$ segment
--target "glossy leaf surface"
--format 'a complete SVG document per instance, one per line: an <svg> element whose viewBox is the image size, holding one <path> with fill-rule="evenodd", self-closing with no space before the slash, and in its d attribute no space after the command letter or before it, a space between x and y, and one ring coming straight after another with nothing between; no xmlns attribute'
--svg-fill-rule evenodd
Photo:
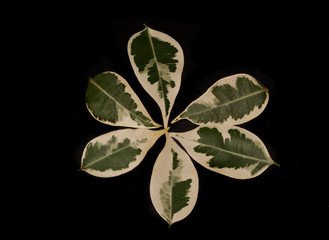
<svg viewBox="0 0 329 240"><path fill-rule="evenodd" d="M122 130L113 131L95 138L88 143L85 148L82 157L81 170L85 171L92 175L99 177L112 177L120 175L132 170L141 162L148 151L154 144L157 139L163 134L164 130L154 131L143 129L120 129Z"/></svg>
<svg viewBox="0 0 329 240"><path fill-rule="evenodd" d="M104 72L90 79L86 95L86 104L89 111L94 118L103 123L116 126L136 127L143 128L155 128L161 126L154 122L143 105L138 97L126 81L119 75L113 72Z"/></svg>
<svg viewBox="0 0 329 240"><path fill-rule="evenodd" d="M241 124L254 118L260 114L266 107L268 100L268 92L256 79L249 75L245 74L237 74L219 80L212 86L201 96L190 104L173 122L183 119L187 119L196 124L217 123L222 125L226 124L233 125Z"/></svg>
<svg viewBox="0 0 329 240"><path fill-rule="evenodd" d="M198 191L198 176L195 168L190 158L167 133L166 143L165 147L159 155L155 163L152 174L150 188L150 192L153 205L161 217L171 225L173 223L181 220L188 216L194 207L196 202Z"/></svg>
<svg viewBox="0 0 329 240"><path fill-rule="evenodd" d="M146 26L145 29L133 35L128 42L128 53L132 67L139 81L144 88L158 104L161 110L163 118L164 127L167 128L169 115L181 84L181 78L184 62L183 52L179 44L172 38L168 35L152 29Z"/></svg>
<svg viewBox="0 0 329 240"><path fill-rule="evenodd" d="M238 127L232 126L210 126L205 125L184 133L172 133L170 134L180 142L192 158L203 166L211 170L230 177L240 179L246 179L258 176L260 174L268 167L274 163L262 141L255 135L248 131Z"/></svg>

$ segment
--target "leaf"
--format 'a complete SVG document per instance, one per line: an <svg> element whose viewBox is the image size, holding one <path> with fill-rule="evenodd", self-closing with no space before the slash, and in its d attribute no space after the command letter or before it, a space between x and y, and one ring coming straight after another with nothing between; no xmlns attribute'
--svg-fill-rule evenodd
<svg viewBox="0 0 329 240"><path fill-rule="evenodd" d="M179 140L190 156L203 166L213 171L233 178L242 179L246 179L255 177L261 174L268 167L272 164L279 165L271 159L265 146L257 136L250 132L241 128L233 126L224 126L206 125L204 126L200 126L190 131L182 133L171 133L171 136Z"/></svg>
<svg viewBox="0 0 329 240"><path fill-rule="evenodd" d="M166 143L165 147L159 155L154 166L151 179L150 188L151 200L156 210L163 219L169 223L169 227L173 223L181 220L188 216L194 207L197 199L198 189L198 176L195 168L189 157L175 142L167 133Z"/></svg>
<svg viewBox="0 0 329 240"><path fill-rule="evenodd" d="M95 138L90 141L85 148L82 157L81 170L85 171L90 174L99 177L112 177L120 175L132 170L141 162L148 151L154 144L157 139L164 133L164 130L154 131L143 129L120 129L122 130L113 131Z"/></svg>
<svg viewBox="0 0 329 240"><path fill-rule="evenodd" d="M172 38L168 35L150 28L146 26L145 29L133 35L128 42L128 53L131 64L136 76L143 87L158 104L161 110L165 128L167 127L169 115L180 87L182 70L183 70L184 60L183 52L179 44Z"/></svg>
<svg viewBox="0 0 329 240"><path fill-rule="evenodd" d="M244 123L258 116L265 108L268 102L269 95L267 89L262 86L255 78L247 74L237 74L219 80L213 85L201 96L190 104L173 122L175 122L181 119L187 119L196 124L217 123L222 125L227 124L232 125L236 125Z"/></svg>
<svg viewBox="0 0 329 240"><path fill-rule="evenodd" d="M94 118L101 122L109 125L144 128L158 128L160 125L154 122L143 105L138 97L126 81L119 75L113 72L105 72L100 74L99 74L93 78L90 78L86 94L86 104L89 111Z"/></svg>

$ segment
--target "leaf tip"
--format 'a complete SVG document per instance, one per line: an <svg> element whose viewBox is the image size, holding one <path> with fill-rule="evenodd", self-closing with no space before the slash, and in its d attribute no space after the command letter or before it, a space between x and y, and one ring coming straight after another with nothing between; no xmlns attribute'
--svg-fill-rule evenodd
<svg viewBox="0 0 329 240"><path fill-rule="evenodd" d="M277 163L273 161L273 164L279 167L280 167L280 164Z"/></svg>

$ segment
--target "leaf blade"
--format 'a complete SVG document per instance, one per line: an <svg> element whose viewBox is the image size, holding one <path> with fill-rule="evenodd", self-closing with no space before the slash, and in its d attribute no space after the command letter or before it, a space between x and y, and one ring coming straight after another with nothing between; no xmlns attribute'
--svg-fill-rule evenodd
<svg viewBox="0 0 329 240"><path fill-rule="evenodd" d="M133 35L128 42L128 53L131 64L136 76L143 87L148 93L157 103L161 110L165 129L168 125L168 118L179 89L180 88L182 69L183 71L184 59L183 52L178 42L176 41L168 35L150 28L146 26L145 29Z"/></svg>
<svg viewBox="0 0 329 240"><path fill-rule="evenodd" d="M90 174L99 177L114 177L123 174L132 170L140 164L148 151L154 144L157 139L163 134L163 130L153 131L146 129L122 129L120 130L114 131L104 134L93 139L86 145L81 158L81 170L85 171Z"/></svg>
<svg viewBox="0 0 329 240"><path fill-rule="evenodd" d="M92 116L97 120L105 124L116 126L120 126L144 128L156 128L161 126L153 121L151 117L136 94L131 88L125 79L118 74L113 72L104 72L92 78L90 78L86 94L86 106Z"/></svg>
<svg viewBox="0 0 329 240"><path fill-rule="evenodd" d="M258 116L265 108L268 102L269 97L268 90L264 87L253 77L247 74L236 74L219 80L214 84L201 96L190 104L177 118L172 121L173 123L182 119L187 119L196 124L203 124L214 123L223 125L225 124L232 125L236 125L244 123Z"/></svg>
<svg viewBox="0 0 329 240"><path fill-rule="evenodd" d="M154 165L151 178L150 188L150 192L152 203L158 213L163 219L169 223L169 226L174 223L183 219L188 216L193 209L197 200L198 188L198 176L195 168L189 157L174 141L168 134L166 137L167 140L164 148L159 155Z"/></svg>
<svg viewBox="0 0 329 240"><path fill-rule="evenodd" d="M188 132L182 133L172 133L172 137L176 138L183 146L191 157L200 164L208 169L227 176L238 179L247 179L255 177L259 175L267 169L271 164L276 164L271 158L265 146L257 136L247 130L234 126L202 125Z"/></svg>

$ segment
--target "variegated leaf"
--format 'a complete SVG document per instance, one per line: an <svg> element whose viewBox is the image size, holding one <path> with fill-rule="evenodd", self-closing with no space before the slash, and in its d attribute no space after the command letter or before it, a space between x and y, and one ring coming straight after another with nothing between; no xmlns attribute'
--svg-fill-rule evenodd
<svg viewBox="0 0 329 240"><path fill-rule="evenodd" d="M247 130L233 126L226 126L206 125L204 126L200 126L190 131L182 133L171 133L171 136L177 139L183 146L192 158L203 166L213 171L233 178L242 179L246 179L255 177L259 175L264 171L272 164L277 164L271 158L265 146L257 136Z"/></svg>
<svg viewBox="0 0 329 240"><path fill-rule="evenodd" d="M148 151L154 144L157 139L164 133L164 130L154 131L146 129L120 129L122 130L113 131L95 138L90 141L86 146L82 155L81 170L85 171L90 174L99 177L112 177L120 175L132 170L141 162Z"/></svg>
<svg viewBox="0 0 329 240"><path fill-rule="evenodd" d="M196 124L217 123L222 125L226 124L231 125L236 125L244 123L258 116L265 108L268 102L269 97L267 89L262 86L255 78L247 74L236 74L219 80L213 85L201 96L190 104L173 122L175 122L181 119L187 119Z"/></svg>
<svg viewBox="0 0 329 240"><path fill-rule="evenodd" d="M151 200L156 210L163 219L169 223L169 227L173 223L181 220L188 216L194 207L197 199L198 191L198 176L195 168L190 158L167 133L167 140L164 148L156 160L153 170L151 179L150 188Z"/></svg>
<svg viewBox="0 0 329 240"><path fill-rule="evenodd" d="M167 34L154 30L146 26L145 29L133 35L128 42L128 54L133 69L139 81L143 87L158 104L161 110L163 118L164 127L167 128L169 115L180 87L182 70L183 70L184 60L183 52L179 44Z"/></svg>
<svg viewBox="0 0 329 240"><path fill-rule="evenodd" d="M144 128L156 128L160 126L159 124L155 123L152 119L136 94L131 88L125 79L118 74L113 72L104 72L90 79L86 94L86 104L89 111L94 118L101 122L109 125Z"/></svg>

